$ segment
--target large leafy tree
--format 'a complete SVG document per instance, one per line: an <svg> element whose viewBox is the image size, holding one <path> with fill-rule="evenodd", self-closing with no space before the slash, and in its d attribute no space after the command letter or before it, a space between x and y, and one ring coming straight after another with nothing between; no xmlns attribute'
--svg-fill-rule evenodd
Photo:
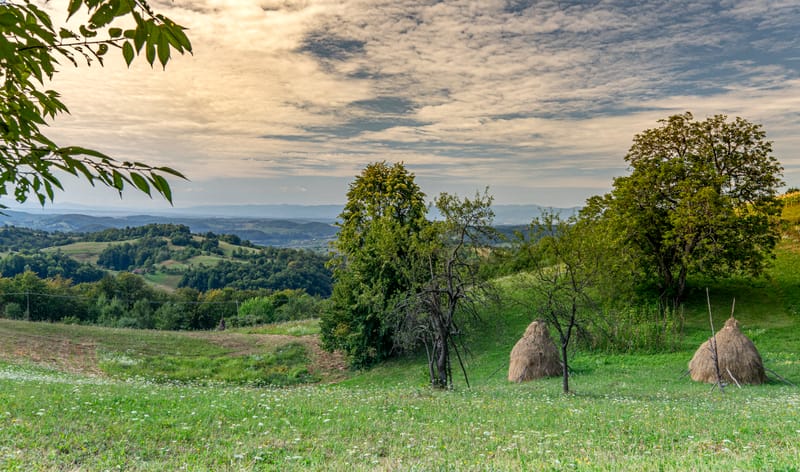
<svg viewBox="0 0 800 472"><path fill-rule="evenodd" d="M144 54L151 66L158 62L165 67L173 51L191 53L191 44L182 27L163 15L155 13L145 0L69 0L66 15L68 19L74 15L87 15L87 22L73 29L56 26L48 13L29 0L7 0L0 3L0 198L13 189L15 200L22 202L33 196L42 204L54 198L54 190L63 188L56 174L61 171L83 178L93 184L98 182L121 191L129 184L149 195L154 192L171 201L171 189L164 175L183 176L169 167L156 167L138 162L118 161L100 152L78 146L60 146L42 132L48 120L69 111L57 92L47 88L47 83L58 71L59 61L65 61L76 66L81 62L101 64L110 49L118 49L129 66L138 54Z"/></svg>
<svg viewBox="0 0 800 472"><path fill-rule="evenodd" d="M623 234L629 249L637 253L640 267L654 278L664 301L680 302L684 295L687 277L691 272L716 276L737 273L757 275L764 269L779 238L779 219L781 205L776 193L782 182L782 169L761 126L740 118L730 121L722 114L697 122L689 112L660 120L660 126L637 134L626 157L632 171L630 175L616 178L612 192L604 196L591 198L584 213L610 225L610 230Z"/></svg>
<svg viewBox="0 0 800 472"><path fill-rule="evenodd" d="M413 174L407 171L402 163L377 162L368 165L350 185L347 195L347 202L340 216L338 237L333 246L334 252L331 260L334 282L332 297L332 310L321 318L321 335L324 345L329 349L339 349L347 354L352 365L358 367L368 366L389 356L392 352L395 327L389 315L394 301L411 287L409 275L409 251L413 240L427 224L424 194L415 182Z"/></svg>

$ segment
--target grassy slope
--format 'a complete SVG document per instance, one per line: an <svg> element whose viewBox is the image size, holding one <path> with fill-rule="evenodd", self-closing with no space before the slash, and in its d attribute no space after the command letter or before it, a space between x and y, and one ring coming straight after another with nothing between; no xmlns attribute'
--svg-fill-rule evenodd
<svg viewBox="0 0 800 472"><path fill-rule="evenodd" d="M336 384L284 389L156 384L141 380L121 382L50 371L28 366L0 366L0 448L0 470L100 469L155 470L187 468L193 470L433 470L795 470L800 461L800 389L776 382L761 387L728 388L724 395L681 376L696 347L708 336L704 283L695 280L686 312L686 335L678 352L654 355L606 355L578 352L574 354L573 396L561 396L559 378L516 385L505 381L507 354L531 317L520 309L487 307L484 332L473 341L473 354L467 358L473 388L467 389L459 377L454 392L432 392L426 387L425 364L418 359L399 360ZM710 285L715 322L719 326L729 316L732 297L736 296L736 315L760 350L767 366L800 385L800 255L795 247L787 242L781 249L770 279L756 282L741 280ZM186 353L230 347L196 347L198 340L171 333L152 333L152 349ZM114 330L97 342L128 349L135 332ZM55 333L76 328L45 324Z"/></svg>
<svg viewBox="0 0 800 472"><path fill-rule="evenodd" d="M59 251L82 263L87 263L96 264L99 256L108 246L116 244L132 243L136 240L127 240L129 241L109 242L94 242L88 241L78 242L66 245L58 246L42 249L42 252L52 252Z"/></svg>
<svg viewBox="0 0 800 472"><path fill-rule="evenodd" d="M309 336L254 334L231 332L172 332L106 328L102 327L37 323L0 319L0 359L45 367L62 371L123 379L141 378L201 382L216 382L287 385L315 381L328 373L316 368L320 355L316 338Z"/></svg>

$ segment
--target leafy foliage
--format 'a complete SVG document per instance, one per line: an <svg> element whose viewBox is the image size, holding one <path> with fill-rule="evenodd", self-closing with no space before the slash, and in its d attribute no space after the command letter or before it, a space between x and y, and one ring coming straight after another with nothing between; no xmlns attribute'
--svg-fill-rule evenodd
<svg viewBox="0 0 800 472"><path fill-rule="evenodd" d="M202 291L227 287L244 290L255 289L305 289L309 294L328 297L331 293L331 272L325 265L327 261L326 257L307 250L300 250L281 248L265 248L258 252L249 254L239 253L237 257L243 262L222 261L215 265L192 268L184 272L179 287L190 287Z"/></svg>
<svg viewBox="0 0 800 472"><path fill-rule="evenodd" d="M25 250L35 250L55 246L59 246L74 243L79 236L75 234L69 234L58 232L50 232L10 226L5 226L0 228L0 251L9 251L13 252Z"/></svg>
<svg viewBox="0 0 800 472"><path fill-rule="evenodd" d="M151 66L157 61L165 67L173 52L192 52L191 44L181 27L168 18L153 11L145 0L69 0L67 19L83 10L88 14L88 22L73 30L63 27L57 28L48 14L29 0L0 2L0 149L0 197L7 194L9 184L14 190L14 198L22 203L32 195L42 204L53 199L55 190L63 188L56 174L58 170L83 178L93 184L98 182L120 191L129 185L149 195L154 192L171 201L171 189L164 175L183 177L178 171L168 167L156 167L138 162L118 161L100 152L78 146L59 146L45 135L41 128L51 119L68 110L56 91L47 89L45 84L56 75L59 58L77 66L80 59L89 64L96 60L101 64L111 47L119 48L128 66L136 56L144 53ZM127 24L131 20L132 27L124 29L117 24Z"/></svg>
<svg viewBox="0 0 800 472"><path fill-rule="evenodd" d="M638 254L640 268L655 281L663 298L679 302L683 297L687 277L691 272L717 276L738 273L758 274L763 271L779 238L778 219L782 205L776 197L782 171L761 126L739 118L729 122L722 114L697 122L689 112L661 120L661 126L638 134L626 158L632 169L631 175L615 178L613 191L605 196L590 199L583 215L607 224L607 231L622 234L629 244L624 250Z"/></svg>
<svg viewBox="0 0 800 472"><path fill-rule="evenodd" d="M111 228L87 234L84 239L88 241L106 242L115 241L123 241L140 238L151 238L160 237L177 238L182 236L191 237L190 229L187 225L173 224L149 224L140 226L121 228Z"/></svg>
<svg viewBox="0 0 800 472"><path fill-rule="evenodd" d="M338 240L333 243L334 252L331 262L334 279L331 311L321 319L321 337L325 348L346 351L352 366L369 366L391 355L394 343L394 326L389 314L394 299L407 291L412 286L408 275L412 240L427 225L424 195L414 180L414 176L400 163L390 165L385 162L369 164L350 185L347 196L348 200L340 217Z"/></svg>
<svg viewBox="0 0 800 472"><path fill-rule="evenodd" d="M206 330L216 328L222 318L230 321L232 326L249 326L280 321L305 319L318 317L325 306L324 301L301 290L211 290L203 292L188 288L182 288L170 293L152 287L140 276L125 272L116 275L106 274L98 281L75 284L59 275L45 280L29 269L12 277L0 277L0 317L40 321L77 323L129 328L175 330Z"/></svg>
<svg viewBox="0 0 800 472"><path fill-rule="evenodd" d="M266 296L260 296L247 299L239 304L237 316L228 320L230 325L235 327L244 326L251 326L269 324L280 322L300 320L320 317L321 301L300 290L282 290Z"/></svg>
<svg viewBox="0 0 800 472"><path fill-rule="evenodd" d="M41 278L49 278L60 277L71 280L76 283L94 282L103 278L106 272L86 263L80 263L59 251L50 253L39 252L31 254L13 254L0 259L0 274L4 277L11 277L31 271Z"/></svg>

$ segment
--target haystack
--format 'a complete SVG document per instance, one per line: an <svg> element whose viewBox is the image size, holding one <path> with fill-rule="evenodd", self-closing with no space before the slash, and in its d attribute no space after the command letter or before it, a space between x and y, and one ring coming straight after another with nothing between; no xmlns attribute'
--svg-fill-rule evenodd
<svg viewBox="0 0 800 472"><path fill-rule="evenodd" d="M716 333L716 339L720 373L724 382L731 383L737 382L741 384L761 384L765 382L766 377L762 359L753 342L740 331L738 321L732 317L726 321L724 328ZM689 368L692 380L701 382L714 383L718 381L711 348L711 338L701 345L689 363Z"/></svg>
<svg viewBox="0 0 800 472"><path fill-rule="evenodd" d="M557 348L550 336L547 324L543 321L534 321L527 328L523 336L515 345L511 352L508 379L513 382L521 382L543 377L561 375L561 364Z"/></svg>

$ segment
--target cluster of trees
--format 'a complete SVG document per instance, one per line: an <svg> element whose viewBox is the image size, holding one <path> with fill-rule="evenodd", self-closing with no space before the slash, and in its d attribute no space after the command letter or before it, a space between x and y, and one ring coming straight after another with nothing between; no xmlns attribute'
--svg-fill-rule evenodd
<svg viewBox="0 0 800 472"><path fill-rule="evenodd" d="M44 248L65 245L73 243L80 235L57 232L50 232L12 226L5 226L0 229L0 252L10 252L33 251Z"/></svg>
<svg viewBox="0 0 800 472"><path fill-rule="evenodd" d="M194 267L185 271L179 283L179 287L188 287L200 290L208 290L229 287L235 289L303 289L312 295L326 297L331 294L331 272L326 266L328 257L306 250L268 247L256 252L244 253L240 252L234 261L222 261L214 265Z"/></svg>
<svg viewBox="0 0 800 472"><path fill-rule="evenodd" d="M12 277L0 277L0 316L13 319L90 324L117 327L176 330L206 330L216 328L223 318L234 327L263 323L317 317L325 305L325 300L307 294L302 290L240 290L229 289L202 291L186 288L171 292L155 289L138 276L130 273L107 275L95 283L72 284L70 280L59 277L40 278L30 270Z"/></svg>
<svg viewBox="0 0 800 472"><path fill-rule="evenodd" d="M254 248L253 244L234 235L217 235L211 232L195 237L186 225L158 224L152 224L139 227L130 227L123 229L109 229L87 235L84 239L90 241L127 241L120 244L111 244L99 254L97 262L99 266L114 270L133 270L139 268L150 269L156 264L172 259L182 261L201 255L224 255L224 251L220 246L220 240L240 246L235 254L238 259L248 259L247 255L253 254L242 248ZM211 286L188 283L182 286L191 286L201 290L226 287L224 283ZM275 288L280 284L270 287L249 283L243 283L241 288L249 288L255 286L266 288ZM201 272L208 268L201 268Z"/></svg>
<svg viewBox="0 0 800 472"><path fill-rule="evenodd" d="M109 229L87 234L67 233L52 233L9 227L0 230L0 240L10 249L20 247L31 248L21 252L13 251L0 259L0 275L11 277L30 270L42 278L59 276L77 283L99 281L106 273L104 269L119 271L154 271L157 264L170 260L183 261L202 255L225 255L220 242L241 245L232 252L233 260L224 260L219 263L179 269L173 273L182 275L179 286L203 291L228 288L240 290L281 290L285 289L304 290L311 295L326 297L331 293L331 271L326 265L328 257L311 251L285 248L258 248L234 235L207 233L201 236L192 235L187 225L151 224L146 226ZM95 265L79 262L58 251L41 253L36 250L54 243L67 244L78 241L120 242L108 246L100 252ZM161 268L167 273L171 269Z"/></svg>
<svg viewBox="0 0 800 472"><path fill-rule="evenodd" d="M170 239L191 238L190 228L186 225L174 224L147 224L141 226L118 228L110 228L84 235L83 239L87 241L104 242L127 241L142 238L166 238Z"/></svg>
<svg viewBox="0 0 800 472"><path fill-rule="evenodd" d="M470 305L481 296L481 281L477 276L481 250L489 242L492 231L491 197L481 193L471 199L442 194L434 202L443 219L430 221L426 216L425 195L402 164L381 162L368 165L349 187L347 203L340 217L340 232L334 246L335 252L331 262L335 281L329 310L321 318L322 339L324 347L345 351L353 366L369 366L403 350L424 346L427 354L431 384L443 388L452 385L451 351L461 361L458 346L462 331L460 318Z"/></svg>
<svg viewBox="0 0 800 472"><path fill-rule="evenodd" d="M729 121L722 114L697 122L689 112L660 121L662 125L634 136L633 144L625 158L631 169L631 175L615 178L611 193L589 199L583 217L593 221L604 231L620 234L621 249L635 252L638 271L656 286L662 301L678 304L683 298L689 274L724 276L743 274L755 276L762 273L780 236L781 199L777 198L783 171L761 126L740 118Z"/></svg>
<svg viewBox="0 0 800 472"><path fill-rule="evenodd" d="M76 283L93 282L100 280L106 275L106 271L87 263L82 263L58 251L53 252L29 252L12 254L0 259L0 276L11 277L28 272L32 272L41 278L50 278L59 277L71 280Z"/></svg>
<svg viewBox="0 0 800 472"><path fill-rule="evenodd" d="M97 265L110 269L119 271L124 270L132 270L138 267L148 267L154 264L168 260L172 257L172 252L168 246L167 240L159 237L144 237L134 242L110 245L101 252L98 256Z"/></svg>
<svg viewBox="0 0 800 472"><path fill-rule="evenodd" d="M367 366L421 344L428 355L431 385L438 387L451 386L450 349L460 361L458 343L474 302L488 301L487 280L501 271L516 273L518 303L548 322L558 335L561 349L564 392L569 390L568 347L578 332L607 336L608 319L631 320L630 307L650 298L657 299L659 321L671 315L685 298L687 278L694 275L721 277L737 275L758 276L767 268L780 234L781 201L778 197L782 170L760 125L719 115L698 122L689 112L662 120L659 126L636 135L626 158L632 173L615 179L611 193L590 198L579 215L564 219L552 214L533 220L526 234L519 234L510 248L486 247L491 238L491 198L485 194L466 200L444 194L433 201L442 219L426 220L424 195L402 164L371 163L351 184L335 247L332 307L321 319L322 339L326 348L344 350L353 366Z"/></svg>

